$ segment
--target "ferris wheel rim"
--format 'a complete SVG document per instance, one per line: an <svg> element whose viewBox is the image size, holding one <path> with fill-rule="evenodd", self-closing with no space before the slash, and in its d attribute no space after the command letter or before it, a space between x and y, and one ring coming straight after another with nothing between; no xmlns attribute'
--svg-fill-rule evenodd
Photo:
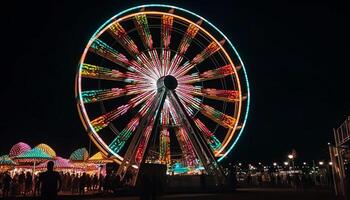
<svg viewBox="0 0 350 200"><path fill-rule="evenodd" d="M128 12L143 8L152 7L158 7L174 9L183 11L192 15L204 21L217 31L228 43L231 48L234 52L239 60L243 70L244 80L245 81L241 80L245 85L247 99L246 100L245 113L243 117L243 122L241 126L240 131L239 129L237 135L234 139L233 137L233 141L224 153L217 158L218 162L222 161L230 152L234 147L239 139L245 127L248 115L250 102L250 93L249 82L247 76L246 70L243 62L239 54L228 38L214 25L204 18L192 12L182 8L176 6L160 4L147 4L133 7L120 12L112 17L97 29L90 39L86 47L90 46L93 41L97 38L99 33L103 34L104 30L108 25L113 24L113 20L120 16L121 16ZM85 120L82 120L86 129L95 132L95 136L94 141L97 139L99 144L104 146L105 148L109 148L107 144L103 141L95 131L91 124L90 125L90 120L84 106L84 103L82 102L81 89L81 83L80 85L81 77L79 72L76 76L76 96L79 100L78 105L79 115ZM85 48L83 55L80 60L78 68L80 72L82 66L82 62L85 58L87 48ZM118 158L121 162L124 159L118 153L112 154ZM108 152L113 152L110 148ZM89 133L91 138L91 134Z"/></svg>

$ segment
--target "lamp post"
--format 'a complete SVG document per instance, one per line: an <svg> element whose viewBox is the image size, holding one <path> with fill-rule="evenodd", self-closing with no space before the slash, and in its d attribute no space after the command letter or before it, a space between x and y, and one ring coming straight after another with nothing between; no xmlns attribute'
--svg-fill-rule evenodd
<svg viewBox="0 0 350 200"><path fill-rule="evenodd" d="M294 158L293 154L289 154L288 157L292 162L292 170L294 170Z"/></svg>
<svg viewBox="0 0 350 200"><path fill-rule="evenodd" d="M283 163L285 167L285 168L289 170L289 166L288 168L289 162L288 163L287 161Z"/></svg>

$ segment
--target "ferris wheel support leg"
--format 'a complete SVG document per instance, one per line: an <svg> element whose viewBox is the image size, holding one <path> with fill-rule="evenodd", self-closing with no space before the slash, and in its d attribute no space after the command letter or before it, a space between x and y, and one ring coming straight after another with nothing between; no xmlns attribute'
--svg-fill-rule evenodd
<svg viewBox="0 0 350 200"><path fill-rule="evenodd" d="M155 101L149 111L141 120L139 127L136 131L127 150L123 160L117 171L117 175L118 175L123 179L125 175L128 171L131 171L133 175L131 182L131 185L135 186L137 178L141 165L144 161L144 157L147 152L149 140L150 139L154 129L157 125L157 121L159 121L160 114L166 98L167 91L164 87L164 89L159 90ZM136 162L136 157L138 152L138 148L144 143L143 149L141 151L140 160ZM151 132L148 134L146 134L148 126L152 126ZM153 118L152 120L152 116L156 116Z"/></svg>
<svg viewBox="0 0 350 200"><path fill-rule="evenodd" d="M180 100L175 91L169 91L170 96L170 100L172 101L174 106L178 109L179 115L181 116L184 126L187 130L188 135L197 155L204 167L208 174L212 174L215 176L216 180L219 185L224 185L226 177L222 169L217 162L213 153L205 139L198 129L196 125L189 115L186 111L184 106L181 104Z"/></svg>

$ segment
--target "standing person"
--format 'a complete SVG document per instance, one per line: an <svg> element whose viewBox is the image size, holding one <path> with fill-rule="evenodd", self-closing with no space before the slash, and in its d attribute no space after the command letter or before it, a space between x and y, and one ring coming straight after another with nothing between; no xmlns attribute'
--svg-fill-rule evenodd
<svg viewBox="0 0 350 200"><path fill-rule="evenodd" d="M30 172L27 172L26 175L25 180L25 184L24 182L25 188L24 195L26 195L28 193L32 192L32 188L33 184L32 185L33 181L33 178Z"/></svg>
<svg viewBox="0 0 350 200"><path fill-rule="evenodd" d="M25 178L25 173L22 171L18 177L19 190L19 194L24 194L25 190L25 184L24 186Z"/></svg>
<svg viewBox="0 0 350 200"><path fill-rule="evenodd" d="M3 183L2 188L2 192L3 198L8 197L9 192L10 188L10 186L12 179L10 175L9 176L8 172L5 172L3 176L2 183Z"/></svg>
<svg viewBox="0 0 350 200"><path fill-rule="evenodd" d="M10 186L10 195L15 196L13 195L18 195L19 193L19 184L18 182L19 176L17 173L13 176Z"/></svg>
<svg viewBox="0 0 350 200"><path fill-rule="evenodd" d="M67 191L71 190L72 186L72 175L69 173L67 173L67 184L66 188L67 186L66 191Z"/></svg>
<svg viewBox="0 0 350 200"><path fill-rule="evenodd" d="M40 174L39 179L41 186L41 196L43 200L54 200L57 198L57 194L60 190L62 186L62 181L60 176L59 173L53 170L54 166L54 162L53 161L49 161L47 164L47 171Z"/></svg>
<svg viewBox="0 0 350 200"><path fill-rule="evenodd" d="M73 174L72 181L72 194L76 192L78 192L79 185L79 181L78 174Z"/></svg>
<svg viewBox="0 0 350 200"><path fill-rule="evenodd" d="M98 183L98 189L101 193L102 189L105 189L103 187L104 181L104 177L100 172Z"/></svg>
<svg viewBox="0 0 350 200"><path fill-rule="evenodd" d="M33 196L36 196L38 194L39 196L40 192L40 185L39 176L38 175L34 175L34 189Z"/></svg>
<svg viewBox="0 0 350 200"><path fill-rule="evenodd" d="M98 186L98 178L97 173L95 173L92 179L92 188L93 190L97 190Z"/></svg>
<svg viewBox="0 0 350 200"><path fill-rule="evenodd" d="M80 195L84 195L85 193L85 189L87 182L87 176L85 172L83 174L79 179L79 193Z"/></svg>
<svg viewBox="0 0 350 200"><path fill-rule="evenodd" d="M87 182L86 187L87 185L87 191L90 191L91 189L92 183L92 179L90 175L88 173L86 177L87 177Z"/></svg>

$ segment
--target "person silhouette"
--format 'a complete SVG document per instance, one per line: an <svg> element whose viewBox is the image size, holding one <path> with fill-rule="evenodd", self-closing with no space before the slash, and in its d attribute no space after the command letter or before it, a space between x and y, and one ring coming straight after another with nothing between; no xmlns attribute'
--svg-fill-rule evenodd
<svg viewBox="0 0 350 200"><path fill-rule="evenodd" d="M79 193L80 195L84 195L85 193L85 188L87 185L87 180L88 178L85 172L83 174L79 179Z"/></svg>
<svg viewBox="0 0 350 200"><path fill-rule="evenodd" d="M58 172L57 172L53 170L54 166L54 162L53 161L49 161L47 164L47 170L46 172L42 172L39 176L39 181L41 185L41 196L43 200L54 200L58 197L57 196L58 191L60 191L62 184L61 178Z"/></svg>
<svg viewBox="0 0 350 200"><path fill-rule="evenodd" d="M12 180L11 176L10 176L8 171L7 170L4 174L2 181L3 181L2 186L2 192L3 198L5 198L9 196L9 193Z"/></svg>

